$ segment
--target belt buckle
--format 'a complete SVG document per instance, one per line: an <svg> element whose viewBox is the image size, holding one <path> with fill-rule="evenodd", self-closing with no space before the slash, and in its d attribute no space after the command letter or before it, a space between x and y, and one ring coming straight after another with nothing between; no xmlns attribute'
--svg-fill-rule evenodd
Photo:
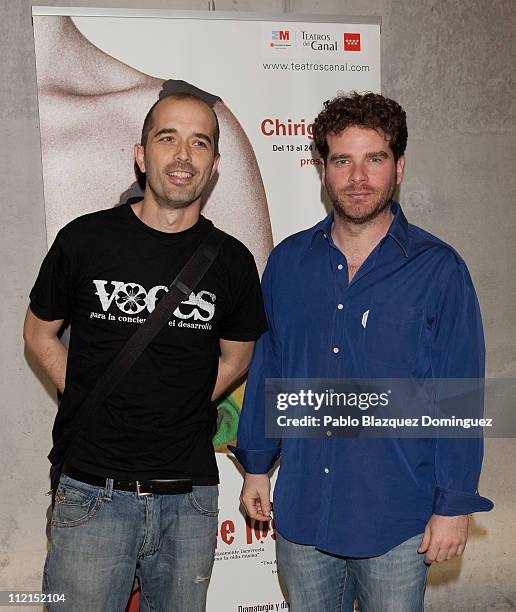
<svg viewBox="0 0 516 612"><path fill-rule="evenodd" d="M148 496L153 494L149 492L141 492L140 487L140 481L137 480L136 483L137 495L140 496Z"/></svg>

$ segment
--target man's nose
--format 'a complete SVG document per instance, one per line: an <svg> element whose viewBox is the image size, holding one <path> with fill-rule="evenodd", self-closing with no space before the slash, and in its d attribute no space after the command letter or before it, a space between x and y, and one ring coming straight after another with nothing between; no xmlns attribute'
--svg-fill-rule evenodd
<svg viewBox="0 0 516 612"><path fill-rule="evenodd" d="M182 161L188 161L191 159L191 155L190 148L186 142L182 141L178 144L175 157L179 160Z"/></svg>
<svg viewBox="0 0 516 612"><path fill-rule="evenodd" d="M356 163L352 165L351 171L349 177L350 182L355 183L359 183L367 180L367 175L366 170L363 164Z"/></svg>

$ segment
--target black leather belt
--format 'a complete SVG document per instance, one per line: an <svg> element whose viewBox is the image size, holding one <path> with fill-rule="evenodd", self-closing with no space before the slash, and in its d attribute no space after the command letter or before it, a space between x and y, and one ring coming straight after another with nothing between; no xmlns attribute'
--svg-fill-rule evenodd
<svg viewBox="0 0 516 612"><path fill-rule="evenodd" d="M192 479L154 479L142 481L136 480L122 480L114 479L113 484L113 489L116 490L130 491L135 492L139 495L160 494L183 494L192 492ZM88 484L95 486L105 487L107 477L102 477L87 473L77 469L69 464L65 464L63 468L63 473L73 479Z"/></svg>

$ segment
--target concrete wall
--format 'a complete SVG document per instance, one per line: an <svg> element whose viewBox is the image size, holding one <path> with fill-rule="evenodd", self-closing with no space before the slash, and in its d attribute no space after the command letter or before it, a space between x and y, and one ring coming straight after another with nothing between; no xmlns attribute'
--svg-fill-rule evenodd
<svg viewBox="0 0 516 612"><path fill-rule="evenodd" d="M406 178L400 195L409 219L452 243L465 257L477 287L484 317L488 352L488 371L491 376L516 377L516 359L513 305L516 301L516 242L515 181L514 80L516 5L512 0L289 0L216 0L216 9L281 12L285 8L300 14L380 15L383 19L382 36L383 92L403 104L409 119L409 141ZM55 406L50 393L26 361L20 335L29 290L46 249L33 42L29 0L1 0L0 41L0 91L1 133L0 164L2 179L0 266L4 287L0 327L3 349L1 386L2 420L0 425L2 469L0 505L0 589L38 589L45 549L46 461ZM486 611L516 609L516 549L516 489L512 466L516 459L515 440L488 440L480 492L496 501L496 509L492 513L476 515L465 558L431 568L427 610ZM106 0L40 2L53 5L207 9L207 1Z"/></svg>

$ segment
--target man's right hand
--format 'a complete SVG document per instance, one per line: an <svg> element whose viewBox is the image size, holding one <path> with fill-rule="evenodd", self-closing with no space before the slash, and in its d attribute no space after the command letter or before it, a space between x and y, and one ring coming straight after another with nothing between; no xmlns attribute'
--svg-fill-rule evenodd
<svg viewBox="0 0 516 612"><path fill-rule="evenodd" d="M245 509L248 516L253 519L260 521L270 521L272 517L271 514L270 489L270 480L268 474L250 474L246 473L242 490L240 500Z"/></svg>

